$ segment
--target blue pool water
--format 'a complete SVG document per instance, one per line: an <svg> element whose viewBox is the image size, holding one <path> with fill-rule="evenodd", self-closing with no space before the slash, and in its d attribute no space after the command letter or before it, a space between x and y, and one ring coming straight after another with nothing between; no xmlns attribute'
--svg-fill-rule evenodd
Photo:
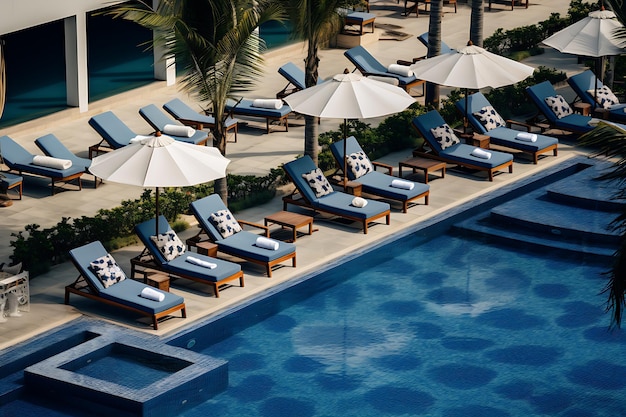
<svg viewBox="0 0 626 417"><path fill-rule="evenodd" d="M622 361L626 340L620 332L607 333L608 318L603 309L601 266L582 263L578 259L536 254L446 234L425 242L412 235L354 260L315 279L325 283L336 279L339 283L279 312L275 315L215 345L204 347L201 352L229 360L230 388L184 416L218 415L223 416L371 416L420 415L452 417L529 416L533 415L584 416L619 416L626 410L626 368Z"/></svg>

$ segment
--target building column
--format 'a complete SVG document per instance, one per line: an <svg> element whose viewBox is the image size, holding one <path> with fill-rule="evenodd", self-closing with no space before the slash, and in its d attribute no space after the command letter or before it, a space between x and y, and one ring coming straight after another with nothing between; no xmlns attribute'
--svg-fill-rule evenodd
<svg viewBox="0 0 626 417"><path fill-rule="evenodd" d="M86 112L88 109L88 81L86 15L84 12L64 19L65 49L66 77L67 87L66 86L67 102L68 106L78 107L80 112Z"/></svg>
<svg viewBox="0 0 626 417"><path fill-rule="evenodd" d="M153 42L154 76L155 80L162 80L166 81L166 85L169 86L174 85L176 81L176 76L175 57L166 55L167 51L164 45L157 42ZM153 9L156 10L159 4L159 0L153 0ZM155 32L153 35L153 39L160 35Z"/></svg>

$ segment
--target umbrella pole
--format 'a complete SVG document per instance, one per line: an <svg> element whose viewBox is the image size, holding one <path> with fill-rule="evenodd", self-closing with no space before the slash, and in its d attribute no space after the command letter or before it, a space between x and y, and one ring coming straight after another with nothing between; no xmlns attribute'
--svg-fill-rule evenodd
<svg viewBox="0 0 626 417"><path fill-rule="evenodd" d="M159 187L156 187L155 206L156 206L155 213L156 211L155 232L155 236L158 236L159 232Z"/></svg>
<svg viewBox="0 0 626 417"><path fill-rule="evenodd" d="M343 189L345 193L347 190L347 119L344 119L344 131L343 152L344 157L343 160Z"/></svg>
<svg viewBox="0 0 626 417"><path fill-rule="evenodd" d="M463 133L466 134L467 134L468 119L468 90L466 87L465 92L465 98L464 96L465 104L465 113L463 123Z"/></svg>

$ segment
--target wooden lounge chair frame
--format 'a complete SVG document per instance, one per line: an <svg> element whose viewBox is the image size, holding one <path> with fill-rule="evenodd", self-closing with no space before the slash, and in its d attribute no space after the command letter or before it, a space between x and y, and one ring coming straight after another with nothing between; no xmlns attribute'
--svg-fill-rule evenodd
<svg viewBox="0 0 626 417"><path fill-rule="evenodd" d="M357 222L362 224L363 233L367 235L369 222L370 223L382 218L386 218L386 224L390 225L390 209L388 209L370 217L366 218L362 218L331 210L326 210L311 203L299 189L298 184L302 184L300 180L295 178L283 167L284 170L287 176L297 188L288 195L283 197L283 210L287 212L288 204L310 209L316 212L323 212ZM314 167L313 161L306 155L298 159L307 158ZM333 191L339 193L341 191Z"/></svg>
<svg viewBox="0 0 626 417"><path fill-rule="evenodd" d="M170 275L190 280L196 282L212 286L216 297L219 298L219 293L220 287L230 282L238 280L240 287L244 287L244 278L242 269L237 272L225 278L218 281L212 281L196 277L190 274L183 273L179 271L174 271L161 263L154 255L146 245L141 253L135 257L131 259L131 278L135 277L137 273L145 274L147 269L151 269L160 271ZM162 215L159 219L159 229L164 231L169 228L167 221ZM216 259L210 258L211 263ZM143 240L140 235L140 240ZM198 257L203 256L198 254ZM145 240L143 243L146 244Z"/></svg>
<svg viewBox="0 0 626 417"><path fill-rule="evenodd" d="M64 303L69 306L70 298L70 294L74 294L109 305L121 308L145 316L152 318L152 325L154 330L158 330L158 320L180 310L182 318L186 318L186 307L184 302L175 306L155 314L152 314L140 309L128 305L123 303L100 297L98 294L98 290L90 280L86 279L82 273L83 266L78 264L72 256L71 261L79 272L79 275L73 283L65 287Z"/></svg>
<svg viewBox="0 0 626 417"><path fill-rule="evenodd" d="M213 235L218 233L207 230L209 226L207 219L211 213L201 213L200 209L205 202L216 203L217 198L221 203L221 199L218 195L214 194L192 203L190 207L199 224L200 230L197 235L191 238L197 242L208 241L214 243L218 246L218 251L243 259L248 262L254 263L265 267L268 277L272 278L272 267L288 260L292 260L292 267L296 268L296 251L294 246L293 251L275 259L265 261L255 258L251 255L244 255L241 250L236 251L228 249L230 248L222 243L226 239L218 239ZM263 231L263 236L270 238L269 227L256 223L237 219L237 222L243 227L247 226L254 227ZM240 233L253 233L243 229ZM283 246L288 244L280 242Z"/></svg>

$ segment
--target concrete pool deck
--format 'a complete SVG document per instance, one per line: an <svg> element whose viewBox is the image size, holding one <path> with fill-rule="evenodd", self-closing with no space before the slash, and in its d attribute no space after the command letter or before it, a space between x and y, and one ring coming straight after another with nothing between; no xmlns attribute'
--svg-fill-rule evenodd
<svg viewBox="0 0 626 417"><path fill-rule="evenodd" d="M0 324L0 349L4 349L83 316L106 320L139 331L162 336L171 334L258 294L271 290L276 285L315 271L347 254L358 250L488 192L534 174L584 152L567 140L560 143L558 157L546 156L536 166L526 159L516 157L513 174L501 173L491 183L482 175L471 176L456 170L449 170L444 179L431 177L430 205L424 206L421 202L404 214L395 205L391 217L391 225L378 224L370 228L367 236L358 228L316 219L315 225L318 230L311 236L300 237L297 241L297 269L287 264L275 271L272 278L267 278L260 267L243 264L246 286L225 289L218 300L200 285L176 282L171 291L185 297L188 318L175 317L160 324L158 332L152 330L149 321L137 320L137 316L79 297L71 297L69 306L63 305L64 287L77 278L77 271L70 262L55 266L51 271L32 280L30 311ZM25 225L35 223L43 228L55 225L64 217L94 216L98 209L116 207L122 200L138 198L142 189L108 182L94 189L90 176L85 176L84 189L77 193L70 184L66 190L51 197L47 181L25 177L23 199L2 210L0 229L4 238L0 246L0 262L7 262L12 251L9 242L14 239L10 234L23 231ZM33 153L40 153L34 144L34 139L52 132L71 150L85 157L88 147L100 141L98 135L86 124L89 117L111 109L136 132L149 134L150 128L137 112L140 107L152 103L158 106L176 96L188 102L194 102L176 86L154 84L91 104L87 113L72 109L30 122L0 130L0 135L9 135ZM227 144L227 156L232 160L228 171L237 174L264 174L303 153L304 121L300 118L290 122L289 132L282 132L280 128L270 134L264 132L264 122L253 120L240 128L238 142ZM384 64L425 54L425 49L415 37L428 30L428 14L421 12L419 18L401 16L402 4L386 0L370 2L378 25L395 25L411 36L403 41L378 40L364 46ZM536 23L547 18L553 11L566 15L569 1L563 0L533 1L527 9L517 7L512 12L504 5L485 12L485 38L499 27L507 29ZM277 72L278 67L289 61L300 65L306 51L296 45L267 53L265 65L265 76L258 87L246 94L247 98L272 98L287 83ZM461 47L466 43L469 30L470 6L459 2L457 14L444 6L443 40L452 47ZM542 65L572 74L584 70L575 58L547 49L545 54L524 61L535 67ZM344 49L325 49L320 52L320 77L326 78L353 66L343 55ZM236 214L237 218L261 223L266 215L282 209L281 195L293 189L287 185L271 202ZM130 273L130 259L141 252L142 246L136 245L116 250L113 255L126 272ZM385 156L381 161L394 165L411 155L411 149ZM319 131L337 130L340 120L321 120ZM190 217L191 228L180 235L185 238L196 234L195 221ZM574 93L565 85L559 90L570 100ZM365 120L373 125L381 120ZM443 96L449 90L441 88Z"/></svg>

